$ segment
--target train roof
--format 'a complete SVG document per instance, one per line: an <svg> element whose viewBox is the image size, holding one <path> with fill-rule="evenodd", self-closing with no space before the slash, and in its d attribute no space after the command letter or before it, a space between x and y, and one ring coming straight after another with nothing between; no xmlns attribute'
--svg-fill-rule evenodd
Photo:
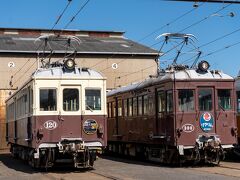
<svg viewBox="0 0 240 180"><path fill-rule="evenodd" d="M186 69L178 71L175 70L171 71L167 71L163 73L157 77L152 77L145 80L141 82L131 84L131 85L126 86L115 89L109 92L108 92L107 96L111 96L116 94L125 92L133 90L137 90L142 88L156 84L162 81L173 81L174 79L178 81L182 81L187 80L185 81L194 80L206 80L210 81L215 80L227 80L234 81L234 78L226 74L221 71L217 70L209 70L205 72L198 72L198 70L194 69Z"/></svg>
<svg viewBox="0 0 240 180"><path fill-rule="evenodd" d="M53 68L41 68L34 72L32 76L33 79L39 79L43 78L52 79L60 78L63 79L67 78L78 79L106 79L102 74L92 69L86 68L79 68L75 67L75 69L70 71L62 67L55 67Z"/></svg>
<svg viewBox="0 0 240 180"><path fill-rule="evenodd" d="M35 71L32 75L29 80L25 82L22 86L9 97L6 100L6 102L10 99L22 89L30 82L34 79L54 79L52 80L59 79L76 79L81 80L79 79L88 80L95 80L93 79L105 80L106 78L100 73L92 69L86 68L79 68L75 67L75 69L70 71L61 67L53 67L51 68L40 68Z"/></svg>

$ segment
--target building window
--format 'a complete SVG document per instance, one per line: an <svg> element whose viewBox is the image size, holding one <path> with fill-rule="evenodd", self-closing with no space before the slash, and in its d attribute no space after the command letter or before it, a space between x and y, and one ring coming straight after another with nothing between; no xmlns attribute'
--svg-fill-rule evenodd
<svg viewBox="0 0 240 180"><path fill-rule="evenodd" d="M218 104L219 108L224 109L222 110L227 110L231 109L231 90L225 89L219 89L218 92Z"/></svg>
<svg viewBox="0 0 240 180"><path fill-rule="evenodd" d="M77 89L71 89L67 88L63 90L63 110L66 111L78 111L79 109L79 90Z"/></svg>
<svg viewBox="0 0 240 180"><path fill-rule="evenodd" d="M212 90L210 89L199 89L198 95L199 103L199 110L202 111L208 111L212 110Z"/></svg>
<svg viewBox="0 0 240 180"><path fill-rule="evenodd" d="M56 89L40 89L40 111L56 111L57 109L57 103L56 98L57 100L56 93Z"/></svg>
<svg viewBox="0 0 240 180"><path fill-rule="evenodd" d="M166 106L165 101L165 95L164 91L159 91L158 94L158 112L160 113L165 112L165 104Z"/></svg>
<svg viewBox="0 0 240 180"><path fill-rule="evenodd" d="M191 90L185 89L187 90L178 90L178 99L179 111L185 111L183 112L187 111L185 112L189 111L193 111L194 109L194 92L195 91Z"/></svg>
<svg viewBox="0 0 240 180"><path fill-rule="evenodd" d="M100 90L86 89L85 92L85 100L86 110L91 110L89 111L97 110L101 110L101 92Z"/></svg>
<svg viewBox="0 0 240 180"><path fill-rule="evenodd" d="M166 100L166 108L167 112L172 112L173 110L173 92L171 91L167 91Z"/></svg>
<svg viewBox="0 0 240 180"><path fill-rule="evenodd" d="M142 108L143 110L142 105L143 107L142 100L142 96L138 96L137 99L138 103L137 101L138 107L138 115L141 116L142 114Z"/></svg>

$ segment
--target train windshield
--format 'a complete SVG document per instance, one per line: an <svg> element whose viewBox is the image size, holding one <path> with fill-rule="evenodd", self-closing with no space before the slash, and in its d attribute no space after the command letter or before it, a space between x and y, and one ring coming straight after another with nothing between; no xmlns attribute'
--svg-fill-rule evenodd
<svg viewBox="0 0 240 180"><path fill-rule="evenodd" d="M194 92L193 90L189 90L185 89L187 90L179 90L178 93L179 110L180 111L193 111L194 109Z"/></svg>
<svg viewBox="0 0 240 180"><path fill-rule="evenodd" d="M219 89L218 92L218 102L219 108L224 109L222 110L227 110L231 109L231 99L230 94L231 96L231 91L227 89Z"/></svg>
<svg viewBox="0 0 240 180"><path fill-rule="evenodd" d="M40 89L40 111L56 111L57 106L56 95L56 89Z"/></svg>
<svg viewBox="0 0 240 180"><path fill-rule="evenodd" d="M212 89L200 89L198 93L199 105L199 110L202 111L211 111L212 109Z"/></svg>
<svg viewBox="0 0 240 180"><path fill-rule="evenodd" d="M79 109L79 93L78 89L71 89L67 88L63 90L63 110L66 111L78 111Z"/></svg>
<svg viewBox="0 0 240 180"><path fill-rule="evenodd" d="M100 90L92 89L86 89L85 92L85 97L86 101L85 102L86 106L86 110L91 110L89 111L97 110L101 110L101 92Z"/></svg>

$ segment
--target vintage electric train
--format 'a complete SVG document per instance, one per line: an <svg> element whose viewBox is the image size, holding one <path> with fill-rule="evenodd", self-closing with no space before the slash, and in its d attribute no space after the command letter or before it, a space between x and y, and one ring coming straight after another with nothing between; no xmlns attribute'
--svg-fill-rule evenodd
<svg viewBox="0 0 240 180"><path fill-rule="evenodd" d="M96 158L96 154L101 152L103 147L105 147L107 142L106 105L106 79L99 73L93 70L86 68L77 68L73 59L69 58L64 61L64 64L58 63L52 64L47 68L40 68L34 72L30 79L17 91L6 100L7 128L7 134L6 138L11 147L10 149L13 156L28 160L30 165L34 167L42 167L46 168L51 167L56 163L61 163L66 162L71 163L77 168L82 168L92 167Z"/></svg>
<svg viewBox="0 0 240 180"><path fill-rule="evenodd" d="M237 142L236 108L235 101L236 97L235 93L234 78L218 70L209 70L209 63L205 61L201 61L196 68L192 68L182 65L172 65L162 72L156 77L152 77L142 82L133 84L110 91L107 95L108 121L108 151L116 153L144 158L153 161L168 163L198 162L215 163L219 163L225 151L232 148Z"/></svg>
<svg viewBox="0 0 240 180"><path fill-rule="evenodd" d="M240 126L240 71L236 79L236 84L235 82L236 86L236 90L237 102L236 100L237 104L237 120L238 136L238 145L239 143L238 150L239 154L238 154L240 158L240 132L239 134Z"/></svg>

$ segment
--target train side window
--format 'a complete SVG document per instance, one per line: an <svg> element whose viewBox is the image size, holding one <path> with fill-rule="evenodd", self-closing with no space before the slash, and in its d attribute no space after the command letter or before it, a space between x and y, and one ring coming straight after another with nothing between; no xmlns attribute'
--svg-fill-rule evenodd
<svg viewBox="0 0 240 180"><path fill-rule="evenodd" d="M149 96L145 95L143 97L143 114L146 115L148 114L148 104L149 106L148 101L148 97Z"/></svg>
<svg viewBox="0 0 240 180"><path fill-rule="evenodd" d="M57 109L57 104L56 89L40 89L40 111L56 111Z"/></svg>
<svg viewBox="0 0 240 180"><path fill-rule="evenodd" d="M135 96L133 99L133 116L137 116L137 98Z"/></svg>
<svg viewBox="0 0 240 180"><path fill-rule="evenodd" d="M118 100L118 116L122 116L122 100L120 100L122 99Z"/></svg>
<svg viewBox="0 0 240 180"><path fill-rule="evenodd" d="M132 98L129 98L128 101L128 116L132 116L133 114L133 109Z"/></svg>
<svg viewBox="0 0 240 180"><path fill-rule="evenodd" d="M78 89L73 89L67 88L63 90L63 110L66 111L78 111L79 109L79 93Z"/></svg>
<svg viewBox="0 0 240 180"><path fill-rule="evenodd" d="M199 110L202 111L208 111L212 110L212 90L210 89L199 89L198 95L199 103Z"/></svg>
<svg viewBox="0 0 240 180"><path fill-rule="evenodd" d="M237 91L237 112L240 113L240 91Z"/></svg>
<svg viewBox="0 0 240 180"><path fill-rule="evenodd" d="M166 104L165 99L165 95L164 91L159 91L158 94L158 112L160 113L165 112L165 102Z"/></svg>
<svg viewBox="0 0 240 180"><path fill-rule="evenodd" d="M143 107L142 109L143 106L142 101L142 96L138 96L137 99L138 103L137 101L138 107L138 112L137 112L140 117L142 114Z"/></svg>
<svg viewBox="0 0 240 180"><path fill-rule="evenodd" d="M166 108L167 112L172 112L173 110L173 92L171 91L167 91L166 98Z"/></svg>
<svg viewBox="0 0 240 180"><path fill-rule="evenodd" d="M29 88L29 113L33 113L33 89L31 88Z"/></svg>
<svg viewBox="0 0 240 180"><path fill-rule="evenodd" d="M101 110L101 90L91 89L86 89L85 92L85 102L86 110Z"/></svg>
<svg viewBox="0 0 240 180"><path fill-rule="evenodd" d="M127 100L128 99L124 99L124 116L127 117L128 113L128 108L127 103L128 105Z"/></svg>
<svg viewBox="0 0 240 180"><path fill-rule="evenodd" d="M112 116L112 102L109 102L108 105L108 117L111 118Z"/></svg>
<svg viewBox="0 0 240 180"><path fill-rule="evenodd" d="M187 89L183 90L178 90L178 99L179 111L193 111L194 109L194 91L192 90Z"/></svg>
<svg viewBox="0 0 240 180"><path fill-rule="evenodd" d="M220 108L224 110L230 110L231 108L231 90L227 89L219 89L218 91L217 89L218 95L218 105L219 107L217 108Z"/></svg>

